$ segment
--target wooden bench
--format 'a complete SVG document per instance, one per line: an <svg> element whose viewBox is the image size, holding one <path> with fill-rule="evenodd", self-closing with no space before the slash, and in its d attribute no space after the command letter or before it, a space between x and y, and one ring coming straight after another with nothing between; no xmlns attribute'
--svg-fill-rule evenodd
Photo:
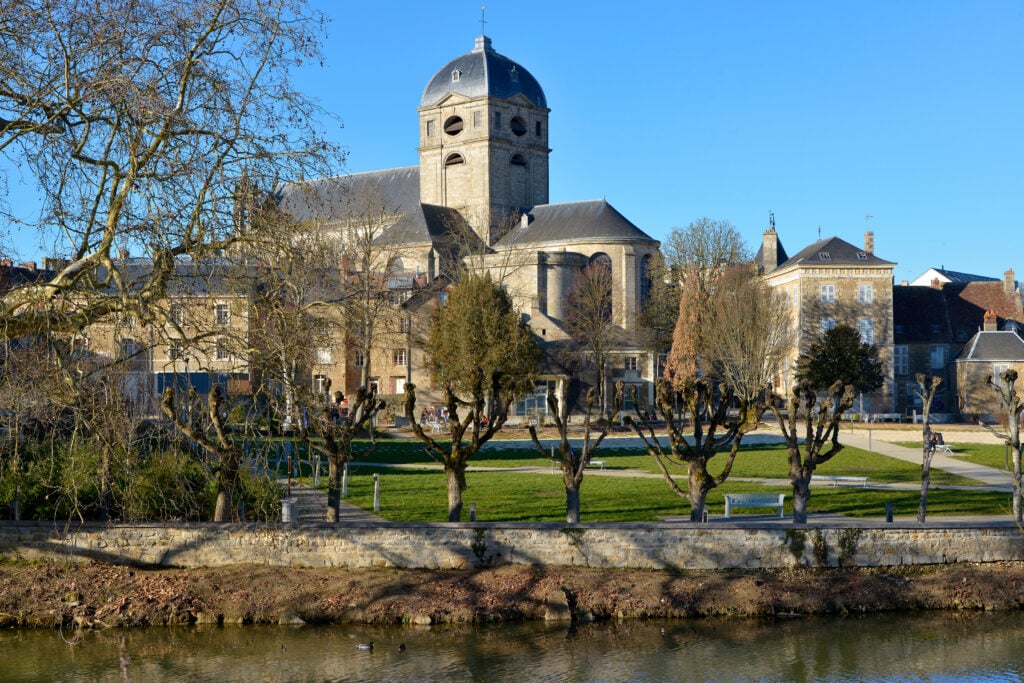
<svg viewBox="0 0 1024 683"><path fill-rule="evenodd" d="M869 477L863 476L847 476L825 475L812 475L811 480L814 481L831 482L834 488L841 483L861 484L865 489Z"/></svg>
<svg viewBox="0 0 1024 683"><path fill-rule="evenodd" d="M602 471L605 467L605 461L601 460L591 460L586 463L586 467L599 467Z"/></svg>
<svg viewBox="0 0 1024 683"><path fill-rule="evenodd" d="M732 508L741 507L776 507L778 511L779 517L783 517L783 507L785 494L725 494L725 517L730 518Z"/></svg>

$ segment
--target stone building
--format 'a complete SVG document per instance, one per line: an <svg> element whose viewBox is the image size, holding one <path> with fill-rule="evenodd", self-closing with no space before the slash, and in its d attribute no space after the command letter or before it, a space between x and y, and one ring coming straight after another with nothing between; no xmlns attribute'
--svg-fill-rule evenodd
<svg viewBox="0 0 1024 683"><path fill-rule="evenodd" d="M1006 408L989 381L1001 384L1000 374L1007 370L1015 370L1019 377L1024 377L1024 341L1015 329L1005 330L997 329L997 315L991 311L985 314L983 329L972 336L954 362L958 405L960 414L973 421L980 420L990 423L1006 423ZM1021 390L1021 380L1016 385L1017 392Z"/></svg>
<svg viewBox="0 0 1024 683"><path fill-rule="evenodd" d="M649 270L660 245L603 199L549 204L549 106L541 85L523 66L496 51L487 37L480 35L471 51L448 62L429 78L418 107L419 165L329 178L282 187L280 205L298 219L330 231L345 245L371 220L379 223L374 246L395 251L388 264L389 274L411 284L397 298L404 301L426 285L451 274L457 266L489 271L505 287L539 339L550 345L566 340L566 301L575 278L589 263L600 262L610 267L614 281L611 317L622 333L609 376L641 385L642 394L651 395L654 359L630 341L638 312L649 290ZM431 387L411 334L403 354L390 337L371 378L384 393L398 393L407 381L415 381L429 400ZM347 391L354 390L359 380L354 372L346 381Z"/></svg>
<svg viewBox="0 0 1024 683"><path fill-rule="evenodd" d="M796 343L790 351L784 371L776 382L776 392L787 396L793 384L797 358L826 330L838 324L846 324L858 330L864 342L876 345L886 369L886 383L877 391L862 397L855 407L859 412L888 413L893 412L892 401L893 302L892 291L894 263L874 255L874 236L872 232L865 233L863 247L858 247L837 237L822 239L806 247L791 257L787 255L772 221L755 259L767 285L789 304Z"/></svg>

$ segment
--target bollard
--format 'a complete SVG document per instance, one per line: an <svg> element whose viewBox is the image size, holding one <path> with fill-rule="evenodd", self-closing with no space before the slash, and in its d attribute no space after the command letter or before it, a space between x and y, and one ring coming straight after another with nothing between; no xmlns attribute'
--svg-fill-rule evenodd
<svg viewBox="0 0 1024 683"><path fill-rule="evenodd" d="M885 504L886 516L886 520L885 518L886 523L893 523L893 502L886 502Z"/></svg>
<svg viewBox="0 0 1024 683"><path fill-rule="evenodd" d="M469 522L476 522L476 504L471 502L469 513L470 518Z"/></svg>
<svg viewBox="0 0 1024 683"><path fill-rule="evenodd" d="M345 462L343 466L342 473L342 485L341 498L348 498L348 488L349 466L348 462Z"/></svg>
<svg viewBox="0 0 1024 683"><path fill-rule="evenodd" d="M374 512L380 512L380 477L379 473L374 473L374 499L373 508Z"/></svg>
<svg viewBox="0 0 1024 683"><path fill-rule="evenodd" d="M707 524L709 515L707 506L705 505L702 509L701 519L702 523Z"/></svg>

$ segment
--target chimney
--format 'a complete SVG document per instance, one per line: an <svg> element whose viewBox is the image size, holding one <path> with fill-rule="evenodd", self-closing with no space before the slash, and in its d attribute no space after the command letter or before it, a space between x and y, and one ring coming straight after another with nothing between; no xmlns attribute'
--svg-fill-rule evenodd
<svg viewBox="0 0 1024 683"><path fill-rule="evenodd" d="M929 285L933 288L937 289L941 289L942 288L942 284L938 277L931 279L931 284Z"/></svg>
<svg viewBox="0 0 1024 683"><path fill-rule="evenodd" d="M37 270L37 265L35 261L22 262L18 267L29 270L29 271L34 272Z"/></svg>
<svg viewBox="0 0 1024 683"><path fill-rule="evenodd" d="M762 247L763 265L765 272L775 269L778 265L778 237L773 225L763 233L763 243Z"/></svg>
<svg viewBox="0 0 1024 683"><path fill-rule="evenodd" d="M1016 289L1015 274L1013 269L1011 268L1004 273L1004 290L1007 295L1012 295Z"/></svg>
<svg viewBox="0 0 1024 683"><path fill-rule="evenodd" d="M874 235L873 231L867 231L864 235L864 251L868 254L874 254Z"/></svg>
<svg viewBox="0 0 1024 683"><path fill-rule="evenodd" d="M992 310L987 310L984 316L984 320L983 331L990 332L998 331L998 319L996 315Z"/></svg>

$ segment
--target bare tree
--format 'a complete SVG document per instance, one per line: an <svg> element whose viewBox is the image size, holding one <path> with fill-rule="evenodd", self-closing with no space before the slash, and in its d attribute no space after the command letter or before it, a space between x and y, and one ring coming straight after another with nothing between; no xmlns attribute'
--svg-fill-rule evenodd
<svg viewBox="0 0 1024 683"><path fill-rule="evenodd" d="M321 452L327 457L329 470L328 478L327 522L338 522L342 492L342 479L349 462L355 457L352 448L355 437L361 432L370 428L375 415L386 407L385 402L377 398L375 394L359 387L354 400L350 401L348 416L343 420L338 420L336 409L321 411L315 419L315 429L323 443L309 442L310 447ZM370 455L377 448L375 443L364 455Z"/></svg>
<svg viewBox="0 0 1024 683"><path fill-rule="evenodd" d="M781 428L788 454L790 479L793 489L794 524L805 524L807 519L811 477L818 466L839 454L845 448L839 441L839 427L843 412L852 406L855 396L854 386L836 382L828 389L826 397L819 405L817 391L808 381L796 383L787 405L788 415L784 415L773 400L771 407ZM806 427L802 439L797 429L797 423L800 418L805 420Z"/></svg>
<svg viewBox="0 0 1024 683"><path fill-rule="evenodd" d="M560 466L566 493L567 523L579 523L581 509L580 492L586 467L590 462L592 456L609 432L615 416L621 411L623 388L623 382L617 382L616 387L612 420L602 421L595 435L592 429L591 417L596 400L596 392L593 387L588 390L585 401L583 444L578 452L571 444L568 437L568 419L571 406L568 396L568 378L561 383L561 393L557 396L554 388L548 388L547 401L549 410L559 435ZM536 426L531 424L529 430L532 442L544 457L548 455L536 434Z"/></svg>
<svg viewBox="0 0 1024 683"><path fill-rule="evenodd" d="M915 393L921 400L923 425L922 432L923 445L921 491L918 513L918 522L925 523L930 479L930 469L932 457L935 451L935 446L932 442L932 432L930 422L930 411L936 394L943 380L938 376L927 377L924 373L915 373L916 384Z"/></svg>
<svg viewBox="0 0 1024 683"><path fill-rule="evenodd" d="M562 359L578 367L592 363L595 373L594 383L599 420L607 419L607 408L606 385L610 350L614 347L620 336L620 328L614 324L612 317L613 282L611 269L602 261L595 261L584 268L576 277L571 285L567 301L566 328L574 343L569 347L569 356Z"/></svg>
<svg viewBox="0 0 1024 683"><path fill-rule="evenodd" d="M679 313L680 288L668 269L663 258L652 259L649 295L638 314L635 333L643 348L652 354L655 362L654 375L659 377L663 369L658 361L671 350L673 334Z"/></svg>
<svg viewBox="0 0 1024 683"><path fill-rule="evenodd" d="M145 323L153 319L149 308L161 298L177 256L205 257L243 237L236 232L236 194L243 177L258 187L273 187L280 179L329 173L331 159L340 157L317 129L322 110L290 87L290 70L319 58L320 16L298 0L98 0L94 1L8 0L0 5L0 153L32 177L42 201L37 223L65 263L50 280L18 286L0 296L0 311L8 336L62 329L76 331L113 312L134 313ZM114 262L121 249L148 252L154 266L144 279L128 284ZM4 209L1 215L13 221L24 219ZM60 307L73 300L73 315Z"/></svg>
<svg viewBox="0 0 1024 683"><path fill-rule="evenodd" d="M988 382L998 396L1006 416L1005 432L1001 432L989 425L984 425L990 432L1003 439L1010 451L1012 465L1013 495L1012 512L1015 523L1022 524L1022 476L1020 430L1021 417L1024 412L1024 402L1014 387L1019 375L1013 368L1001 372L997 378L989 377Z"/></svg>

